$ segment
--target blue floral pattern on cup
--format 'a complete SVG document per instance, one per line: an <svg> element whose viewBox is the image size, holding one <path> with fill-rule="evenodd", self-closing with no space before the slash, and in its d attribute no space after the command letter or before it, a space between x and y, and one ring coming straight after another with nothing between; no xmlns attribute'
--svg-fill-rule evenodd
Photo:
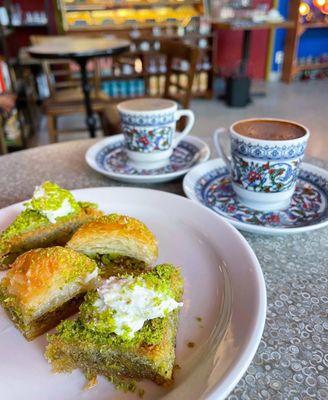
<svg viewBox="0 0 328 400"><path fill-rule="evenodd" d="M248 207L239 201L232 187L231 180L227 168L222 167L213 170L205 174L196 182L195 189L196 195L200 202L218 213L230 219L239 221L244 223L266 227L287 228L301 227L324 221L328 219L328 182L325 178L308 171L301 169L294 194L290 204L285 210L273 211L260 211Z"/></svg>
<svg viewBox="0 0 328 400"><path fill-rule="evenodd" d="M249 160L240 157L233 153L232 174L233 181L245 189L257 192L273 193L280 192L291 189L298 177L298 167L301 160L300 159L294 160L290 160L289 162L277 161L268 161L264 163L258 162L254 160Z"/></svg>
<svg viewBox="0 0 328 400"><path fill-rule="evenodd" d="M154 128L143 128L133 129L129 126L122 125L122 126L127 148L132 151L136 151L146 153L150 153L154 151L161 151L169 149L171 145L174 132L172 126L165 126Z"/></svg>
<svg viewBox="0 0 328 400"><path fill-rule="evenodd" d="M261 160L285 160L294 159L303 155L305 150L306 144L305 142L294 144L286 144L281 146L275 145L274 146L254 144L247 143L243 140L232 136L231 141L231 147L232 153L237 154L242 157L243 156L250 158Z"/></svg>
<svg viewBox="0 0 328 400"><path fill-rule="evenodd" d="M175 122L174 118L174 114L171 112L167 113L161 112L163 113L153 114L154 113L148 114L143 114L142 116L138 115L124 113L120 113L121 122L122 124L138 126L139 127L144 127L164 125Z"/></svg>

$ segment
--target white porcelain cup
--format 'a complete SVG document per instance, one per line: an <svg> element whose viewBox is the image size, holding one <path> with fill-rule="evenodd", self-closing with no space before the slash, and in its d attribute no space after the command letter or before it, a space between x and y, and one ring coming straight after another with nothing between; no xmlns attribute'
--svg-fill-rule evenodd
<svg viewBox="0 0 328 400"><path fill-rule="evenodd" d="M214 143L219 155L223 158L230 173L233 188L240 201L250 208L266 211L272 211L287 208L293 195L309 135L308 129L302 125L292 121L268 118L256 118L234 122L228 132L223 128L217 129L214 133ZM225 146L223 138L229 136L230 150Z"/></svg>
<svg viewBox="0 0 328 400"><path fill-rule="evenodd" d="M187 109L179 110L176 102L166 99L147 98L143 99L138 99L128 100L118 104L118 108L121 120L121 127L125 138L127 155L135 163L142 163L144 168L147 164L152 168L156 166L167 162L174 149L183 138L189 134L194 124L194 115L192 111ZM182 117L187 117L187 123L185 129L181 132L176 132L176 122Z"/></svg>

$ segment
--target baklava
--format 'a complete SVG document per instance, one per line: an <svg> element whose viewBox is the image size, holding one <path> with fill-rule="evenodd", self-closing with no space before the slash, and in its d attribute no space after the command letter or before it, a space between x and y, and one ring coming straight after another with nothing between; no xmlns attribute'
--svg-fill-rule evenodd
<svg viewBox="0 0 328 400"><path fill-rule="evenodd" d="M98 289L87 294L85 302L80 306L80 313L77 319L64 321L57 327L56 333L48 336L49 343L46 350L46 358L50 361L55 372L69 372L78 368L83 371L88 380L94 381L98 375L102 375L118 386L130 385L130 380L149 379L161 385L171 383L175 357L175 345L179 311L182 306L183 282L179 269L169 264L163 264L137 276L127 275L116 276L104 281Z"/></svg>
<svg viewBox="0 0 328 400"><path fill-rule="evenodd" d="M75 232L71 239L67 244L68 247L96 259L103 268L104 276L108 276L118 274L123 271L131 273L138 273L155 264L158 254L158 245L155 237L145 224L134 218L128 216L116 214L110 214L85 224Z"/></svg>
<svg viewBox="0 0 328 400"><path fill-rule="evenodd" d="M27 340L31 340L57 325L60 321L77 312L86 292L95 288L99 280L98 275L99 271L96 262L84 255L67 248L59 247L33 249L17 257L10 269L0 283L0 303L16 326L23 334Z"/></svg>
<svg viewBox="0 0 328 400"><path fill-rule="evenodd" d="M0 269L7 269L17 256L28 250L35 248L63 245L69 240L74 232L84 223L102 215L95 204L83 202L77 202L69 191L61 188L56 184L49 182L44 182L41 186L37 187L34 192L33 198L24 204L24 210L17 217L0 235Z"/></svg>

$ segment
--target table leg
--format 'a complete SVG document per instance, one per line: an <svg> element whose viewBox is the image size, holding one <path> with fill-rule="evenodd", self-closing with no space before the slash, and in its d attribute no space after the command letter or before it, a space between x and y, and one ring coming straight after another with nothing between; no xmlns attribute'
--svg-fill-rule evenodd
<svg viewBox="0 0 328 400"><path fill-rule="evenodd" d="M96 135L96 121L92 108L90 93L90 87L87 74L87 69L86 67L88 60L87 58L83 58L78 60L77 61L80 67L81 75L81 82L84 95L84 100L86 112L86 122L89 132L91 138L94 138Z"/></svg>
<svg viewBox="0 0 328 400"><path fill-rule="evenodd" d="M240 67L240 75L242 76L246 76L247 72L248 65L249 59L250 48L251 30L245 30L243 36L242 55L242 57Z"/></svg>

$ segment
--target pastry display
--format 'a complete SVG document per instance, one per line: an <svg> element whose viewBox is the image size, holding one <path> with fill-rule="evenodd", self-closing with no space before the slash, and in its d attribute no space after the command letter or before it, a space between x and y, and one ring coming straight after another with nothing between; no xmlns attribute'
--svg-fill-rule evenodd
<svg viewBox="0 0 328 400"><path fill-rule="evenodd" d="M61 188L57 185L51 182L45 182L35 189L32 199L28 201L24 204L24 209L16 218L0 235L0 269L7 269L17 256L30 249L58 245L64 245L71 237L75 230L85 223L104 214L97 209L97 204L76 201L70 191Z"/></svg>
<svg viewBox="0 0 328 400"><path fill-rule="evenodd" d="M31 340L57 325L60 321L75 313L88 290L95 288L98 281L98 268L96 262L85 256L70 249L57 246L49 248L33 249L19 256L12 265L10 269L0 283L0 303L16 326L23 334L27 340Z"/></svg>

